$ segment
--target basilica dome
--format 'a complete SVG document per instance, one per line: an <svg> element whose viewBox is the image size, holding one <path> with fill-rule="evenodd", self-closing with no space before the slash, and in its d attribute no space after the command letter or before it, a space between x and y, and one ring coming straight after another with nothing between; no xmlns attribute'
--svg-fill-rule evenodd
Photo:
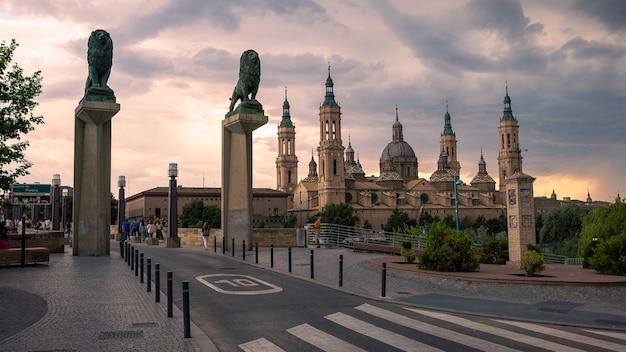
<svg viewBox="0 0 626 352"><path fill-rule="evenodd" d="M412 147L405 141L401 140L402 141L393 141L388 144L383 150L381 154L381 160L385 160L388 155L395 159L395 158L400 157L400 158L404 157L408 157L415 158L416 155Z"/></svg>

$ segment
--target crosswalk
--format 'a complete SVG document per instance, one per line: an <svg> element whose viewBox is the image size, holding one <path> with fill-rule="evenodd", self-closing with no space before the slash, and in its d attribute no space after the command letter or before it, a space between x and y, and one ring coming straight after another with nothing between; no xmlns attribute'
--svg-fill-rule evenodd
<svg viewBox="0 0 626 352"><path fill-rule="evenodd" d="M330 327L316 327L306 323L286 329L287 333L311 345L313 350L358 352L367 351L373 340L388 346L390 350L417 351L472 350L491 351L523 351L535 349L557 351L626 351L626 332L586 329L566 330L539 324L498 319L482 319L475 321L447 313L432 311L410 307L406 307L399 313L369 304L363 304L355 307L355 313L337 312L324 316L327 321L337 324ZM289 346L280 346L264 337L238 345L243 351L274 352L290 350ZM352 332L349 336L336 336L343 328ZM363 337L355 340L353 332ZM430 338L420 338L426 335Z"/></svg>

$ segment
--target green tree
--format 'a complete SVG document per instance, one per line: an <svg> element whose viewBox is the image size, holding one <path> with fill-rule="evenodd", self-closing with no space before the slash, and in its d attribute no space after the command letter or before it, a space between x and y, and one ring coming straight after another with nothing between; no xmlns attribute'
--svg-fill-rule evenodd
<svg viewBox="0 0 626 352"><path fill-rule="evenodd" d="M626 203L614 203L606 206L597 207L586 216L583 221L583 227L580 234L579 251L583 253L584 259L583 266L593 268L602 273L613 274L626 275Z"/></svg>
<svg viewBox="0 0 626 352"><path fill-rule="evenodd" d="M10 45L3 41L0 45L0 189L8 190L12 184L16 183L16 179L21 176L28 175L32 163L25 159L24 152L30 143L22 137L34 129L34 125L44 124L43 116L33 116L33 109L38 105L34 99L41 94L42 88L41 83L42 79L41 71L37 71L31 76L25 75L22 69L16 64L11 65L14 52L18 45L15 40L11 40Z"/></svg>
<svg viewBox="0 0 626 352"><path fill-rule="evenodd" d="M110 192L111 215L111 225L113 225L117 223L118 208L118 200L117 200L112 192ZM62 224L63 229L65 225L66 224Z"/></svg>
<svg viewBox="0 0 626 352"><path fill-rule="evenodd" d="M444 217L443 222L446 226L452 229L456 229L456 220L454 215L449 214Z"/></svg>
<svg viewBox="0 0 626 352"><path fill-rule="evenodd" d="M417 226L417 221L409 217L408 213L401 211L396 208L388 218L386 224L384 228L385 231L394 232L400 229L402 229L406 226L410 226L415 227Z"/></svg>
<svg viewBox="0 0 626 352"><path fill-rule="evenodd" d="M372 225L367 218L364 222L363 227L363 228L368 229L372 229Z"/></svg>
<svg viewBox="0 0 626 352"><path fill-rule="evenodd" d="M473 239L463 231L457 237L454 230L453 230L442 222L439 222L432 225L427 236L427 243L426 248L419 258L418 265L421 269L441 271L461 272L474 271L478 269L480 264L473 247Z"/></svg>
<svg viewBox="0 0 626 352"><path fill-rule="evenodd" d="M202 217L202 221L208 222L210 228L221 228L221 208L217 205L213 204L209 204L203 208Z"/></svg>
<svg viewBox="0 0 626 352"><path fill-rule="evenodd" d="M320 214L321 218L321 222L326 223L331 223L340 225L351 226L355 226L357 218L353 215L354 211L353 207L349 204L345 203L336 204L332 203L325 206Z"/></svg>
<svg viewBox="0 0 626 352"><path fill-rule="evenodd" d="M283 214L281 218L283 225L284 228L295 228L297 220L297 216L292 212L287 212Z"/></svg>
<svg viewBox="0 0 626 352"><path fill-rule="evenodd" d="M201 200L194 200L183 206L182 213L180 217L180 226L184 228L197 225L197 223L203 220L204 205Z"/></svg>
<svg viewBox="0 0 626 352"><path fill-rule="evenodd" d="M419 222L419 226L424 227L428 227L432 224L438 221L428 212L423 212L420 217Z"/></svg>
<svg viewBox="0 0 626 352"><path fill-rule="evenodd" d="M552 209L544 215L542 220L543 224L539 232L539 243L543 245L556 245L571 238L577 238L582 228L583 219L589 212L588 208L583 208L575 204L569 204L557 207Z"/></svg>

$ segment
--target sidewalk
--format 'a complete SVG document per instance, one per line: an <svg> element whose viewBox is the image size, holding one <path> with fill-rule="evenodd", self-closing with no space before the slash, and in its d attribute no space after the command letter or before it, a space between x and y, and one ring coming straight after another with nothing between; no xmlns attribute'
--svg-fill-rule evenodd
<svg viewBox="0 0 626 352"><path fill-rule="evenodd" d="M421 271L414 265L402 264L403 257L336 249L292 248L292 273L288 272L288 248L274 248L274 267L270 269L270 248L259 248L259 263L255 265L255 251L246 252L245 263L317 283L348 293L378 300L441 310L539 322L608 329L626 330L626 277L607 276L577 267L547 265L544 278L523 278L507 267L481 265L481 270L473 273L437 273ZM51 254L49 267L0 267L0 351L118 351L122 350L145 351L216 351L215 345L191 322L191 338L184 339L182 313L174 305L174 318L167 318L165 294L161 294L161 303L154 303L154 292L150 293L118 253L117 242L111 241L111 257L73 257L67 248L64 254ZM206 251L201 247L182 246L181 252L200 252L243 262L241 250L234 254ZM385 294L382 298L382 262L387 262ZM343 255L343 283L339 288L339 257ZM311 279L311 250L313 254L315 278ZM155 247L166 250L164 246Z"/></svg>

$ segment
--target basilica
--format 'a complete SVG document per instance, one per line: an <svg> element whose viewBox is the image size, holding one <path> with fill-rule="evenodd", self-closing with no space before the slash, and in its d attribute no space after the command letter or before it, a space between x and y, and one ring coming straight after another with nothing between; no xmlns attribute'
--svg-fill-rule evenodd
<svg viewBox="0 0 626 352"><path fill-rule="evenodd" d="M347 203L351 205L361 227L367 221L376 229L382 229L395 208L406 213L417 221L425 213L442 219L448 215L455 216L458 207L459 218L467 217L474 219L481 215L488 219L507 215L506 183L507 176L522 173L522 158L519 146L519 124L513 113L507 87L504 99L504 110L499 122L498 186L487 170L487 165L481 154L476 165L476 174L469 184L458 181L461 165L457 157L457 142L447 107L441 137L437 167L428 179L418 177L418 159L412 147L403 138L403 128L396 109L395 121L391 127L392 140L384 147L380 155L378 176L366 176L349 140L347 149L342 142L341 108L335 100L334 86L329 67L324 100L319 109L319 144L317 148L317 162L312 154L307 176L298 181L298 159L295 152L295 126L291 119L289 103L285 95L282 118L278 125L277 190L290 194L287 208L297 216L298 227L304 225L310 217L321 211L327 205L333 203Z"/></svg>

